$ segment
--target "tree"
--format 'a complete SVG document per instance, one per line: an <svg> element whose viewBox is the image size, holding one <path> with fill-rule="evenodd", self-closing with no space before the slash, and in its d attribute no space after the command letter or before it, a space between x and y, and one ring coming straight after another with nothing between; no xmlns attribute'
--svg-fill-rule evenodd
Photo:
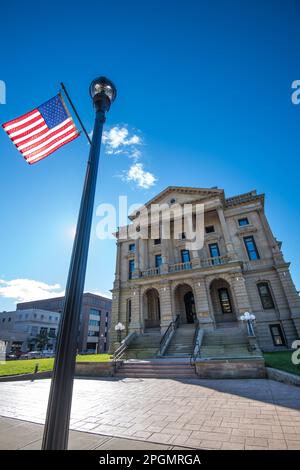
<svg viewBox="0 0 300 470"><path fill-rule="evenodd" d="M36 343L37 349L43 350L48 345L49 337L47 330L41 330L39 334L36 337Z"/></svg>

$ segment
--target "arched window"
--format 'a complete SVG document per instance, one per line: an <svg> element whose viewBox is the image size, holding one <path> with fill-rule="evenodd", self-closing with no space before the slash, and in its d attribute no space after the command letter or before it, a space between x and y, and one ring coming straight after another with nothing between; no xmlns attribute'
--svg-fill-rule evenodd
<svg viewBox="0 0 300 470"><path fill-rule="evenodd" d="M264 310L270 309L274 309L274 303L269 286L267 282L262 282L258 284L257 285L257 286L262 304Z"/></svg>

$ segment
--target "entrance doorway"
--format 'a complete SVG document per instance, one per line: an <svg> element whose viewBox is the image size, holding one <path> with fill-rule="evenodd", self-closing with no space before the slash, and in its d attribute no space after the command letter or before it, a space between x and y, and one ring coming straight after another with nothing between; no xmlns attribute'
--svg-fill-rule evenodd
<svg viewBox="0 0 300 470"><path fill-rule="evenodd" d="M161 316L160 311L160 305L159 294L157 290L152 288L145 293L144 304L144 320L145 328L158 328L160 325L160 320Z"/></svg>
<svg viewBox="0 0 300 470"><path fill-rule="evenodd" d="M195 318L196 314L194 297L193 293L190 291L184 295L184 300L186 315L186 319L187 323L194 323Z"/></svg>

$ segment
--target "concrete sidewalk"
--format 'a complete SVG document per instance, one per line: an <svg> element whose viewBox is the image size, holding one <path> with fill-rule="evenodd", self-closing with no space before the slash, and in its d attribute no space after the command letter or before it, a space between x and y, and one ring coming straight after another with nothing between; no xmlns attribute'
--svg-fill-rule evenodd
<svg viewBox="0 0 300 470"><path fill-rule="evenodd" d="M268 449L300 449L300 398L299 387L264 379L227 380L173 379L137 379L103 378L98 380L92 379L75 379L74 385L70 427L75 434L92 433L92 439L104 439L115 438L119 444L124 440L130 445L135 441L140 441L136 445L156 444L167 449L173 446L201 449L233 449L237 450ZM45 380L0 383L0 416L43 426L45 419L50 386L50 379ZM7 445L12 432L3 427L1 431L2 438ZM24 447L41 439L41 431L29 442L20 441L19 446ZM16 436L22 437L27 434L16 427Z"/></svg>
<svg viewBox="0 0 300 470"><path fill-rule="evenodd" d="M96 434L70 430L69 450L171 450L188 449L185 447L181 447L154 443L138 440L112 437ZM40 424L33 423L10 418L0 417L0 450L41 450L41 445L44 426Z"/></svg>

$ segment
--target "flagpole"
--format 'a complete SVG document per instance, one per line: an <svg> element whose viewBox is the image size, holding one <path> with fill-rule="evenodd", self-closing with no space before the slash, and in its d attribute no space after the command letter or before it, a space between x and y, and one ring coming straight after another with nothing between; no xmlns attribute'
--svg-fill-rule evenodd
<svg viewBox="0 0 300 470"><path fill-rule="evenodd" d="M45 425L42 446L42 450L63 450L68 448L69 427L76 358L77 338L78 333L88 253L93 210L98 168L102 134L106 113L109 109L116 96L116 89L113 83L105 77L101 77L91 82L90 93L96 109L96 113L92 139L81 202L66 288L65 299L58 339Z"/></svg>
<svg viewBox="0 0 300 470"><path fill-rule="evenodd" d="M92 145L92 142L90 137L79 115L75 106L72 101L68 92L63 82L61 82L60 85L66 96L66 97L70 104L76 116L85 135L90 145Z"/></svg>

